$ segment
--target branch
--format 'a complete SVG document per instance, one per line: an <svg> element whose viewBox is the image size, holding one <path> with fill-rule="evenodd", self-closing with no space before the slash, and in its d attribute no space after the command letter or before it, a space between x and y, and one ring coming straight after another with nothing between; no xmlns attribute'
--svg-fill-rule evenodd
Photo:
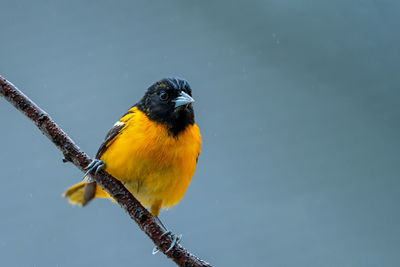
<svg viewBox="0 0 400 267"><path fill-rule="evenodd" d="M192 254L179 244L176 244L170 251L166 252L173 241L171 235L162 235L164 231L147 209L143 207L123 185L121 182L102 170L96 174L92 174L94 179L129 215L165 255L173 260L178 266L193 267L202 266L211 267L211 265ZM64 162L70 161L79 169L83 172L85 167L91 162L91 158L76 145L73 141L51 118L47 113L40 108L12 84L0 75L0 95L3 97L33 122L45 136L49 138L64 155Z"/></svg>

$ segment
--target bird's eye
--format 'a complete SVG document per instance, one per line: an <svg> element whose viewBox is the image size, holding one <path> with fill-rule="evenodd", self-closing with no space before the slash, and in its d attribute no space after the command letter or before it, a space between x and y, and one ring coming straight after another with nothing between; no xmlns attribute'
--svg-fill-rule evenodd
<svg viewBox="0 0 400 267"><path fill-rule="evenodd" d="M159 95L160 99L163 101L164 101L168 100L168 96L169 97L167 93L164 91L162 91Z"/></svg>

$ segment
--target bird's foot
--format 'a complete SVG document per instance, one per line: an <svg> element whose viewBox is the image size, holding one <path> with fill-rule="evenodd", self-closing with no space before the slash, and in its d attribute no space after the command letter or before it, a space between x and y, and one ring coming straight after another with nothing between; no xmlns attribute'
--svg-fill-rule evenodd
<svg viewBox="0 0 400 267"><path fill-rule="evenodd" d="M167 252L169 252L176 244L180 244L179 243L182 239L182 234L177 235L172 233L169 233L171 236L173 240L170 246L166 251ZM164 232L163 236L165 234Z"/></svg>
<svg viewBox="0 0 400 267"><path fill-rule="evenodd" d="M167 229L158 217L159 216L154 216L154 217L159 224L164 230L164 233L160 236L162 237L166 235L171 235L172 240L173 240L170 246L166 251L167 252L168 252L177 244L182 240L182 234L177 235L172 233L172 232ZM152 254L154 255L159 252L159 250L156 245L153 249Z"/></svg>
<svg viewBox="0 0 400 267"><path fill-rule="evenodd" d="M105 167L105 163L101 160L97 159L95 159L86 167L85 168L86 172L83 178L85 181L85 179L89 180L86 182L90 182L91 179L89 174L93 171L95 171L95 174L97 174L99 170L100 170Z"/></svg>
<svg viewBox="0 0 400 267"><path fill-rule="evenodd" d="M182 234L177 235L172 233L172 232L168 230L162 234L161 237L165 236L166 235L171 235L172 240L173 240L170 246L166 251L167 252L168 252L177 244L182 240ZM159 252L159 249L155 246L153 249L152 254L154 255Z"/></svg>

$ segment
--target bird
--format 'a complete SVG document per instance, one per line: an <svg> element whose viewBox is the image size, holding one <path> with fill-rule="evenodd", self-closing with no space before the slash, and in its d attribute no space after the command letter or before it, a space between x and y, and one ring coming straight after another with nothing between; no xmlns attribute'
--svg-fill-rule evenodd
<svg viewBox="0 0 400 267"><path fill-rule="evenodd" d="M68 198L70 203L85 206L94 198L111 198L109 194L94 182L90 177L90 173L102 169L123 183L123 184L143 206L149 209L151 214L157 218L161 209L168 209L180 202L186 191L193 177L200 152L202 140L199 128L195 122L192 92L190 85L186 80L178 78L165 78L151 85L144 94L143 98L129 109L111 128L99 148L94 159L87 167L86 179L68 188L62 196Z"/></svg>

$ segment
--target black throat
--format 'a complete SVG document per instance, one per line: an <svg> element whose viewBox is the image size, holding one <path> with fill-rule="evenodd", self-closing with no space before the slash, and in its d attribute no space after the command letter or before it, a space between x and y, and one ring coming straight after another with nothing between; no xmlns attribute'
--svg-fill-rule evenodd
<svg viewBox="0 0 400 267"><path fill-rule="evenodd" d="M189 126L195 123L194 117L194 113L192 105L184 106L179 107L172 112L166 113L158 109L146 104L144 98L140 102L135 105L139 110L146 114L147 117L151 120L162 124L166 126L169 130L170 134L176 137L182 132Z"/></svg>

